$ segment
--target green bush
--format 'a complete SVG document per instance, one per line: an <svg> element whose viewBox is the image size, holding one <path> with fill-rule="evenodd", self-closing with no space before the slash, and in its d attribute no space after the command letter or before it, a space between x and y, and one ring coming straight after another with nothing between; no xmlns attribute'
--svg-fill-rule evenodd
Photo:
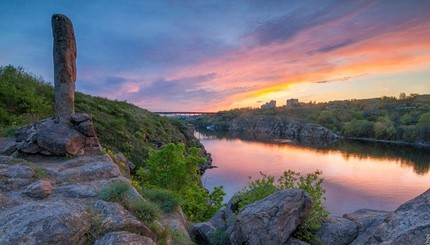
<svg viewBox="0 0 430 245"><path fill-rule="evenodd" d="M249 204L262 199L272 194L278 190L296 188L306 191L310 196L313 202L313 209L310 214L298 227L294 233L293 236L305 241L312 242L317 239L315 234L324 219L329 215L324 205L325 199L324 195L325 191L322 186L323 178L320 177L322 172L318 170L303 176L299 173L289 170L283 173L275 182L275 177L260 172L262 178L250 181L247 186L237 193L238 198L236 202L239 208L237 211L238 213L244 207Z"/></svg>
<svg viewBox="0 0 430 245"><path fill-rule="evenodd" d="M174 193L174 192L163 189L144 189L141 193L144 197L148 199L152 202L157 204L161 210L165 213L170 213L176 209L180 204L180 199L177 194Z"/></svg>
<svg viewBox="0 0 430 245"><path fill-rule="evenodd" d="M187 216L192 222L201 221L209 218L221 208L224 194L222 187L216 188L210 195L207 190L201 187L201 177L199 173L198 165L206 160L199 155L200 149L191 147L186 152L184 144L175 144L171 143L165 145L163 149L151 153L145 163L146 169L141 168L136 172L137 180L142 187L153 188L161 188L169 190L178 195L181 199L181 206Z"/></svg>
<svg viewBox="0 0 430 245"><path fill-rule="evenodd" d="M106 201L118 202L122 202L124 198L125 193L130 189L130 186L126 183L122 181L118 181L104 187L98 194L100 198Z"/></svg>
<svg viewBox="0 0 430 245"><path fill-rule="evenodd" d="M161 211L157 205L148 201L137 199L133 200L127 200L127 209L131 212L132 212L134 216L143 221L146 223L150 223L160 218L161 212Z"/></svg>

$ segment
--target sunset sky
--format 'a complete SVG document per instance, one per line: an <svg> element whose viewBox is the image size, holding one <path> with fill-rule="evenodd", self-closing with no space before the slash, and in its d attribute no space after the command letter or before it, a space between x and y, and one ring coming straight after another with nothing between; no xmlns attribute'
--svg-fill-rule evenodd
<svg viewBox="0 0 430 245"><path fill-rule="evenodd" d="M304 102L388 96L397 96L402 92L408 93L430 94L430 0L347 1L259 0L209 1L63 1L1 0L0 5L0 66L11 64L22 67L37 76L42 76L47 82L53 82L51 15L55 13L66 14L74 24L78 51L77 66L78 70L76 90L86 93L131 102L141 107L154 111L213 111L243 107L259 107L262 103L275 99L278 106L285 105L285 99L296 98Z"/></svg>

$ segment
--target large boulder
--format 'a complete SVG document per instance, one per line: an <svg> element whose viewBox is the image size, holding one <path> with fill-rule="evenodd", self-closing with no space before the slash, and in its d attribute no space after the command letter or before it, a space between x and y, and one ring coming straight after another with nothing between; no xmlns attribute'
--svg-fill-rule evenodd
<svg viewBox="0 0 430 245"><path fill-rule="evenodd" d="M290 189L288 190L282 190L275 193L266 198L248 205L244 207L242 211L237 216L234 225L234 230L231 236L231 242L234 244L247 244L251 245L264 244L270 245L285 244L288 240L291 234L297 227L310 213L312 209L312 201L309 195L304 191L297 189Z"/></svg>
<svg viewBox="0 0 430 245"><path fill-rule="evenodd" d="M47 127L39 131L37 137L37 142L40 147L46 150L55 155L64 155L68 154L73 155L83 154L83 149L85 142L85 137L81 133L65 124L54 124L49 127Z"/></svg>
<svg viewBox="0 0 430 245"><path fill-rule="evenodd" d="M8 210L0 215L0 244L55 244L83 244L87 241L85 234L91 227L90 217L83 206L74 203L58 202L47 202L39 203L31 202Z"/></svg>
<svg viewBox="0 0 430 245"><path fill-rule="evenodd" d="M430 189L426 191L426 192L402 205L385 219L383 223L374 231L372 236L366 241L369 244L401 244L406 245L411 244L426 244L426 240L430 232Z"/></svg>

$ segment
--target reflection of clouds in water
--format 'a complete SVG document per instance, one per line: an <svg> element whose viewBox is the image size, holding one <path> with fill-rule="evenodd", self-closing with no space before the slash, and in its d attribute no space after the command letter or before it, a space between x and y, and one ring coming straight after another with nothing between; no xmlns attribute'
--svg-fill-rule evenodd
<svg viewBox="0 0 430 245"><path fill-rule="evenodd" d="M259 172L276 176L289 169L306 174L319 169L323 171L323 176L326 180L323 185L326 189L327 207L332 213L339 215L343 213L351 212L361 208L392 210L404 202L420 194L430 186L430 181L427 164L427 172L418 175L416 169L420 166L407 159L412 156L413 151L405 155L406 150L401 151L384 146L375 147L373 143L366 146L359 144L337 143L324 148L317 149L295 145L263 142L246 141L229 138L217 139L213 138L201 141L205 147L212 155L214 164L220 168L207 171L204 177L206 181L206 187L210 189L216 186L223 185L227 193L226 202L236 192L242 189L249 182L248 175L254 179L259 177ZM419 153L420 157L424 159L430 157L429 154Z"/></svg>

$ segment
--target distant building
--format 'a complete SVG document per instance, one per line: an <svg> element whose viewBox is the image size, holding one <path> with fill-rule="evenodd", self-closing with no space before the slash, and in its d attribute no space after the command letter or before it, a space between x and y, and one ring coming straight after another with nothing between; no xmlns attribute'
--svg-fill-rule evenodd
<svg viewBox="0 0 430 245"><path fill-rule="evenodd" d="M261 109L265 109L274 108L276 107L276 102L275 100L271 100L271 101L266 103L262 105L261 104Z"/></svg>
<svg viewBox="0 0 430 245"><path fill-rule="evenodd" d="M299 101L298 99L290 98L292 99L288 99L286 102L286 106L289 107L293 107L299 105Z"/></svg>

